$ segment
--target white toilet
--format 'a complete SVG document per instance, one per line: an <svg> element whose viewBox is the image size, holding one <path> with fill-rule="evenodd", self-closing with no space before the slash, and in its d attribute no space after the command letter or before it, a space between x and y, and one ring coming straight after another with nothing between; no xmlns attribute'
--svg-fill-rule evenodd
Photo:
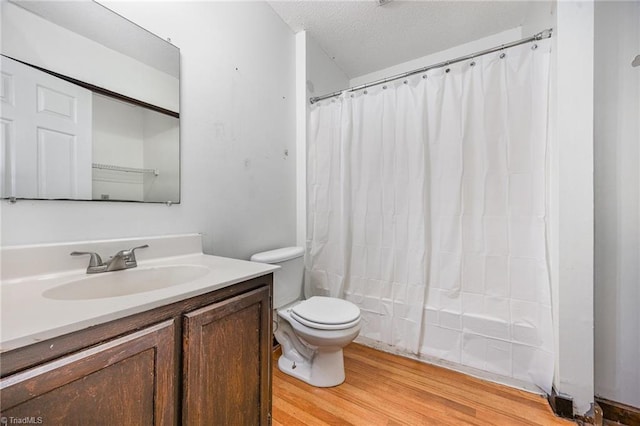
<svg viewBox="0 0 640 426"><path fill-rule="evenodd" d="M274 335L281 345L283 353L278 362L279 369L285 373L317 387L329 387L341 384L345 378L342 348L352 342L360 332L360 309L352 303L338 298L315 296L303 301L303 292L304 250L300 247L289 247L255 254L251 257L251 261L278 265L282 268L274 272L273 307L278 312L274 317Z"/></svg>

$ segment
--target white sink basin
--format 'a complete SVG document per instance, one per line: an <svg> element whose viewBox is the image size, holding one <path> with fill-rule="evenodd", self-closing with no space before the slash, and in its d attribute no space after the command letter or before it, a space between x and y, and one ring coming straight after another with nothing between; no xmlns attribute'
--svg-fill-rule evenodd
<svg viewBox="0 0 640 426"><path fill-rule="evenodd" d="M156 290L187 283L207 275L211 271L207 266L189 265L171 265L155 267L139 268L120 271L108 272L92 275L66 283L42 292L45 298L60 300L79 300L98 299L129 295Z"/></svg>

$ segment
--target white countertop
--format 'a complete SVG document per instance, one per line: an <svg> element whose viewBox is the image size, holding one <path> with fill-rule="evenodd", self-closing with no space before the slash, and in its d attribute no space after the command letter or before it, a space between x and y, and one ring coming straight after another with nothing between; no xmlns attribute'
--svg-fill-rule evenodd
<svg viewBox="0 0 640 426"><path fill-rule="evenodd" d="M85 269L75 269L48 275L41 275L7 280L3 280L0 287L1 297L0 352L4 352L44 340L148 310L199 295L273 272L278 266L208 255L199 253L138 261L138 268L92 275L114 274L115 279L120 274L126 274L140 268L150 268L171 265L189 265L208 268L210 272L192 281L155 290L122 296L77 300L56 300L45 297L43 293L51 289L88 276Z"/></svg>

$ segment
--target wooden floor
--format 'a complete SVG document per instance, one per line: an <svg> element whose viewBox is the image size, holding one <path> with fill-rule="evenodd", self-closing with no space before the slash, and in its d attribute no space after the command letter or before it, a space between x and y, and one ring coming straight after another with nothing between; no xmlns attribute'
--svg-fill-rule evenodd
<svg viewBox="0 0 640 426"><path fill-rule="evenodd" d="M346 375L346 380L342 385L332 388L315 388L279 371L277 367L278 352L274 353L273 402L273 425L438 425L573 425L574 423L555 417L544 397L481 380L453 371L375 350L358 344L351 344L344 351Z"/></svg>

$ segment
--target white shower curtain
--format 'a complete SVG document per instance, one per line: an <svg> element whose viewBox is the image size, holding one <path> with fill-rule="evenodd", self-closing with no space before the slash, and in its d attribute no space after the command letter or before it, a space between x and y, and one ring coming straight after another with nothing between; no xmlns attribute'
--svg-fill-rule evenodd
<svg viewBox="0 0 640 426"><path fill-rule="evenodd" d="M550 41L519 46L354 93L316 103L311 109L308 142L308 255L307 276L312 294L342 297L359 305L364 323L361 336L394 346L398 350L441 359L532 383L550 392L553 370L552 324L546 245L547 108Z"/></svg>

